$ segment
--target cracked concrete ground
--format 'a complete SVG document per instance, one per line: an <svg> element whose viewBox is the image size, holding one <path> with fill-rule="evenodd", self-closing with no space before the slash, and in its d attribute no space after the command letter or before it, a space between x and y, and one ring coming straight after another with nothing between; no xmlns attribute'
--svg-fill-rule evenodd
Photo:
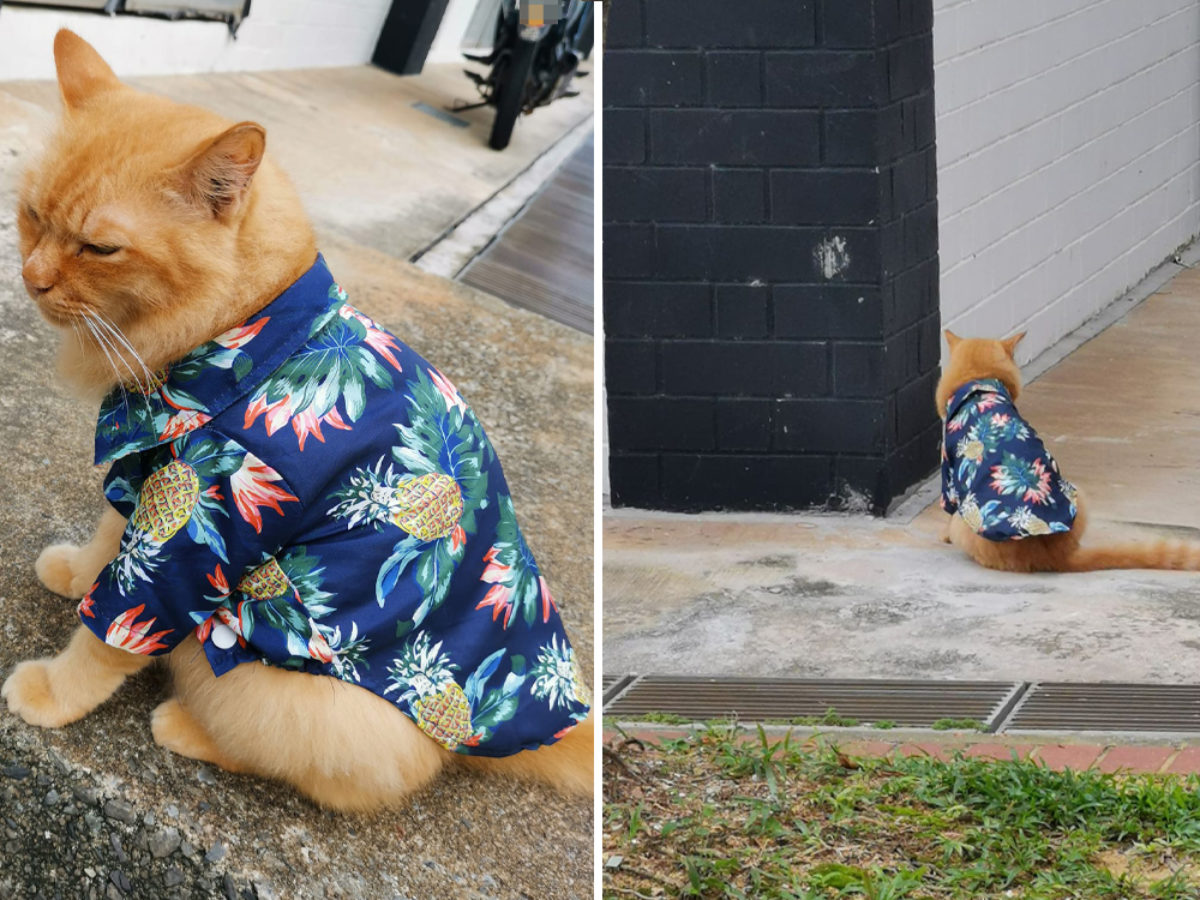
<svg viewBox="0 0 1200 900"><path fill-rule="evenodd" d="M279 785L215 770L164 751L151 742L148 713L167 691L162 675L155 669L136 678L86 720L55 732L33 729L0 708L0 897L293 897L568 898L592 895L592 808L590 800L565 800L539 787L465 775L443 777L403 809L374 816L342 816L322 811ZM565 101L521 121L509 151L499 155L485 148L489 111L470 112L471 128L455 128L411 108L415 97L439 107L467 94L461 73L437 66L430 76L403 80L372 69L140 79L138 84L187 101L209 104L234 117L259 119L314 216L324 256L354 302L446 371L470 400L502 457L525 533L547 575L587 674L592 673L592 343L589 336L419 270L405 262L591 113L590 98ZM57 540L84 540L101 508L101 473L90 466L95 410L75 401L56 385L51 367L56 335L37 315L21 286L13 217L15 176L32 156L58 105L53 84L0 84L0 443L0 679L20 659L56 652L75 625L72 603L47 593L35 580L32 561L42 546Z"/></svg>
<svg viewBox="0 0 1200 900"><path fill-rule="evenodd" d="M1071 574L1020 575L987 571L939 540L944 516L933 504L908 521L843 515L670 515L621 510L607 512L604 525L604 663L606 673L1101 681L1200 682L1200 573L1130 571ZM1087 544L1120 538L1200 540L1200 358L1194 348L1200 329L1200 271L1184 270L1126 316L1028 386L1019 405L1055 454L1063 470L1085 493L1092 518Z"/></svg>

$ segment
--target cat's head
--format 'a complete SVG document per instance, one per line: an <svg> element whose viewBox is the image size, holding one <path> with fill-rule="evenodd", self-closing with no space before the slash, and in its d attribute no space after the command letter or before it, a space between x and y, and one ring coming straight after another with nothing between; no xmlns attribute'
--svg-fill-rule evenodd
<svg viewBox="0 0 1200 900"><path fill-rule="evenodd" d="M262 239L264 207L278 206L280 191L299 205L283 176L263 165L266 131L254 122L233 123L209 112L124 86L92 46L66 29L55 37L54 52L63 109L58 131L22 181L17 218L25 287L47 321L87 340L102 327L97 318L120 330L144 354L154 355L159 349L169 359L208 338L201 323L223 317L214 304L235 305L245 260L260 249L246 245ZM167 331L185 346L160 347L157 331ZM267 198L260 183L270 178Z"/></svg>
<svg viewBox="0 0 1200 900"><path fill-rule="evenodd" d="M1014 401L1018 396L1022 386L1020 369L1015 360L1015 349L1026 333L1022 332L1005 339L960 338L948 329L944 331L950 354L936 389L936 400L939 414L945 416L946 403L957 389L969 381L991 378L997 379L1005 385Z"/></svg>

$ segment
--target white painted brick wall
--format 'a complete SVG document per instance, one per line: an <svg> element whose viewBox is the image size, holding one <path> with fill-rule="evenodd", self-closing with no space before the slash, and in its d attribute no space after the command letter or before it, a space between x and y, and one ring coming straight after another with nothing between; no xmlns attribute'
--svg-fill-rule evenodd
<svg viewBox="0 0 1200 900"><path fill-rule="evenodd" d="M480 0L449 0L437 33L431 46L427 59L427 63L463 63L462 52L464 35Z"/></svg>
<svg viewBox="0 0 1200 900"><path fill-rule="evenodd" d="M998 336L1027 328L1019 359L1024 363L1107 305L1200 232L1200 0L935 0L934 36L942 324L965 336Z"/></svg>
<svg viewBox="0 0 1200 900"><path fill-rule="evenodd" d="M52 40L59 27L69 27L94 44L124 76L360 65L370 60L391 0L254 0L251 15L244 21L234 41L223 23L192 21L173 22L138 16L105 17L97 14L4 5L0 10L0 80L53 79Z"/></svg>

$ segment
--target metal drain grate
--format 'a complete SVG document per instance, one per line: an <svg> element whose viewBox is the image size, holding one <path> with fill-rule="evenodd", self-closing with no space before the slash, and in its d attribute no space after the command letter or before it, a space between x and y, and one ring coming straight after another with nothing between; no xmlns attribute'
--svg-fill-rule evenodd
<svg viewBox="0 0 1200 900"><path fill-rule="evenodd" d="M762 679L642 676L612 695L616 698L610 703L607 687L605 714L630 721L648 713L668 714L696 721L736 716L741 721L789 720L801 717L821 717L833 708L839 716L862 722L891 721L901 726L926 727L947 718L979 720L991 730L1007 713L1023 685L1012 682Z"/></svg>
<svg viewBox="0 0 1200 900"><path fill-rule="evenodd" d="M624 675L625 676L604 675L602 679L603 699L603 703L605 707L620 694L622 690L626 687L634 680L634 676Z"/></svg>
<svg viewBox="0 0 1200 900"><path fill-rule="evenodd" d="M1033 683L1005 726L1006 731L1033 730L1182 733L1200 733L1200 685L1161 685L1106 683L1091 684L1071 683Z"/></svg>

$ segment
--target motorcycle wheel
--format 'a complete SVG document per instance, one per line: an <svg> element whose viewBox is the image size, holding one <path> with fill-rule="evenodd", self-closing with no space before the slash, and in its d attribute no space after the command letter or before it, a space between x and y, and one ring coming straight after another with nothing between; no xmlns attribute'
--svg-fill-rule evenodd
<svg viewBox="0 0 1200 900"><path fill-rule="evenodd" d="M537 46L536 42L518 40L511 52L503 79L496 88L495 95L496 114L488 145L494 150L502 150L508 146L516 120L521 111L527 82L532 67Z"/></svg>

